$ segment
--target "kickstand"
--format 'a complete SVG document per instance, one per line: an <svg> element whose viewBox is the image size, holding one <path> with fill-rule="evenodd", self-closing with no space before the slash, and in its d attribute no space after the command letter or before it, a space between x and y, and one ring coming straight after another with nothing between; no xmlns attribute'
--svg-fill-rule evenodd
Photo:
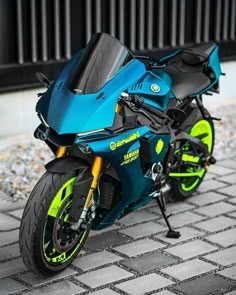
<svg viewBox="0 0 236 295"><path fill-rule="evenodd" d="M181 236L180 233L181 232L175 231L173 230L168 220L168 216L167 218L165 211L164 199L163 201L162 196L158 196L157 198L156 196L156 200L158 204L164 219L168 227L169 231L167 233L166 237L169 238L177 239ZM161 201L160 199L161 197Z"/></svg>

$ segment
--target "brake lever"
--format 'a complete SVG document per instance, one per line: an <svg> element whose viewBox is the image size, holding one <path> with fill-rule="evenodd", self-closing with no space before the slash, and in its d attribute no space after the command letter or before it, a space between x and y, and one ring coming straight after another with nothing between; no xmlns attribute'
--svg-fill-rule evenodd
<svg viewBox="0 0 236 295"><path fill-rule="evenodd" d="M154 65L153 64L152 69L162 69L166 67L166 64L159 64L158 65Z"/></svg>

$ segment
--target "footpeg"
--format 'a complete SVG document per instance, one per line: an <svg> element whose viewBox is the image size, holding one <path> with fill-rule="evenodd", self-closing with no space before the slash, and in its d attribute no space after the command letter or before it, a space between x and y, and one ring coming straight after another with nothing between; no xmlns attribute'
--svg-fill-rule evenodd
<svg viewBox="0 0 236 295"><path fill-rule="evenodd" d="M215 164L217 161L215 157L211 156L208 158L208 163L211 164Z"/></svg>
<svg viewBox="0 0 236 295"><path fill-rule="evenodd" d="M168 231L168 233L166 235L167 238L176 239L177 239L181 236L180 232L172 230L170 231Z"/></svg>
<svg viewBox="0 0 236 295"><path fill-rule="evenodd" d="M221 118L215 117L210 117L211 120L220 121L221 121Z"/></svg>

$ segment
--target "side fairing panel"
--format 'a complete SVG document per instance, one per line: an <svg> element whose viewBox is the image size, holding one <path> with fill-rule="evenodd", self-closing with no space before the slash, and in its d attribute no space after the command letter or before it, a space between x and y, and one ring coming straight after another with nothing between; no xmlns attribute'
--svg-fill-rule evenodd
<svg viewBox="0 0 236 295"><path fill-rule="evenodd" d="M84 141L87 143L97 156L100 156L109 161L109 162L115 170L119 178L122 185L122 197L113 209L107 212L105 216L97 214L94 223L94 229L102 229L112 224L121 216L124 211L130 204L134 204L141 200L145 203L151 200L152 196L148 196L150 188L154 181L149 177L145 176L142 168L141 153L141 148L140 143L142 138L150 133L150 129L145 126L126 131L109 138L95 141ZM153 149L152 153L155 153L157 140L163 135L158 135L155 142L149 146ZM165 153L160 154L155 156L158 157L158 161L162 162ZM163 151L167 148L169 141L162 137L165 142L165 147L163 147ZM83 138L78 138L76 142L77 143L83 142Z"/></svg>
<svg viewBox="0 0 236 295"><path fill-rule="evenodd" d="M129 204L133 203L143 197L147 197L152 180L149 178L144 177L141 166L141 163L139 155L140 145L139 141L143 135L150 131L147 127L140 127L122 133L114 137L103 140L91 142L87 142L97 156L100 156L109 161L114 169L115 169L120 179L122 186L122 198L113 210L112 210L104 217L99 217L99 213L96 217L95 222L95 229L100 229L111 225L116 219L120 217ZM134 158L128 158L130 154ZM77 143L81 142L78 138Z"/></svg>

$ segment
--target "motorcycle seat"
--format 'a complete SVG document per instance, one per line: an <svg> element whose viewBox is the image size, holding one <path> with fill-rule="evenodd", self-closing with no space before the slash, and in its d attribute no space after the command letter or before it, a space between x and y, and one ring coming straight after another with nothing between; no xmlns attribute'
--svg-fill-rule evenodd
<svg viewBox="0 0 236 295"><path fill-rule="evenodd" d="M171 76L172 82L172 90L174 94L177 99L182 99L190 95L193 95L199 93L206 88L211 84L211 80L203 73L198 68L196 69L189 66L181 62L175 65L170 65L166 66L165 71Z"/></svg>
<svg viewBox="0 0 236 295"><path fill-rule="evenodd" d="M204 72L204 67L210 55L215 48L215 43L210 43L185 49L179 54L169 60L168 64L166 65L165 70L170 76L172 80L172 90L174 94L177 99L182 99L190 95L198 94L205 89L212 83L210 79Z"/></svg>
<svg viewBox="0 0 236 295"><path fill-rule="evenodd" d="M181 59L187 64L191 65L195 65L200 64L208 60L208 59L212 52L216 47L215 43L206 43L208 44L199 45L192 47L184 49L181 55Z"/></svg>

